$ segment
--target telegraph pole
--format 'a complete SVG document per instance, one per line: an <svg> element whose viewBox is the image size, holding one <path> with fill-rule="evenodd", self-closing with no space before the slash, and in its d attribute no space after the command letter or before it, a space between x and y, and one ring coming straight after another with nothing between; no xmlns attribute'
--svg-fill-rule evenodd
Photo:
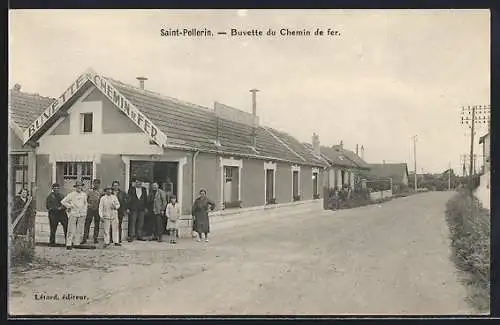
<svg viewBox="0 0 500 325"><path fill-rule="evenodd" d="M412 138L413 142L414 152L414 169L415 173L414 178L414 188L416 192L417 190L417 169L416 152L416 143L418 139L417 135L414 135Z"/></svg>
<svg viewBox="0 0 500 325"><path fill-rule="evenodd" d="M461 118L461 123L466 125L471 128L471 138L469 160L469 184L471 195L472 195L474 168L475 163L474 158L474 144L475 128L476 124L488 124L488 129L490 120L489 116L490 112L490 106L473 105L473 106L462 107Z"/></svg>

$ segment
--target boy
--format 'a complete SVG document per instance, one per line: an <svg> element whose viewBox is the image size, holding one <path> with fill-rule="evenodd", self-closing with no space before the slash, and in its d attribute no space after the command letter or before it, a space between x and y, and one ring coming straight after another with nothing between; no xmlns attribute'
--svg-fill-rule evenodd
<svg viewBox="0 0 500 325"><path fill-rule="evenodd" d="M99 216L102 220L104 224L103 225L104 241L105 247L109 246L110 242L110 225L113 232L113 238L119 238L118 227L118 209L120 208L120 204L118 198L114 195L111 187L107 187L105 190L105 195L100 199L98 208ZM115 242L115 246L122 246L118 241Z"/></svg>

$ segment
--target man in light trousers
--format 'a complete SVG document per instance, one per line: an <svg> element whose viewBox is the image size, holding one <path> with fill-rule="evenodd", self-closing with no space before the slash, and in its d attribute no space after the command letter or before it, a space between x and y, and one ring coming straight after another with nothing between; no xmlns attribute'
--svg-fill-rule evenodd
<svg viewBox="0 0 500 325"><path fill-rule="evenodd" d="M77 181L74 186L75 190L67 195L60 203L65 206L67 210L68 220L68 229L66 241L66 247L68 250L72 249L74 243L80 244L84 229L85 222L87 214L88 203L87 202L87 194L82 191L83 186L83 182Z"/></svg>
<svg viewBox="0 0 500 325"><path fill-rule="evenodd" d="M103 224L104 241L105 247L109 246L110 242L110 225L113 233L113 238L119 238L118 223L118 210L120 206L119 199L113 194L111 186L105 189L105 195L100 199L98 211L99 211L99 215ZM114 246L122 246L117 240Z"/></svg>

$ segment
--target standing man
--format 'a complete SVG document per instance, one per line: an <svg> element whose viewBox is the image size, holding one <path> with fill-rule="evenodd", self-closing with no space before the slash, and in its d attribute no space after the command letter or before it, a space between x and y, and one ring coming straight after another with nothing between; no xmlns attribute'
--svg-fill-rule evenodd
<svg viewBox="0 0 500 325"><path fill-rule="evenodd" d="M67 209L60 203L64 197L60 192L60 185L55 182L52 186L52 192L48 196L46 200L46 208L48 212L50 231L50 235L49 246L53 248L56 244L55 241L55 237L58 226L60 222L62 224L65 237L67 237L68 219L65 209Z"/></svg>
<svg viewBox="0 0 500 325"><path fill-rule="evenodd" d="M75 190L67 195L60 203L65 206L67 210L68 216L68 231L66 241L66 247L68 250L72 249L73 243L80 243L80 241L84 227L87 214L88 203L87 202L87 194L82 191L83 186L83 182L77 181L74 186Z"/></svg>
<svg viewBox="0 0 500 325"><path fill-rule="evenodd" d="M94 243L97 244L98 240L100 222L99 211L98 212L100 199L104 195L100 188L101 183L99 179L94 179L92 188L87 192L88 204L88 210L85 225L82 244L86 243L89 237L90 226L93 220L94 224L94 228L93 235Z"/></svg>
<svg viewBox="0 0 500 325"><path fill-rule="evenodd" d="M109 246L110 242L110 229L112 229L114 234L114 238L119 238L118 231L118 211L120 204L117 197L114 195L111 187L107 187L105 190L105 195L100 199L99 208L99 215L103 222L104 243L105 247ZM116 241L115 246L121 246L121 244Z"/></svg>
<svg viewBox="0 0 500 325"><path fill-rule="evenodd" d="M165 209L168 203L165 191L159 188L157 181L152 184L152 191L150 192L148 200L151 214L152 221L153 235L152 239L160 242L162 241L163 229L164 226L162 218L165 212Z"/></svg>
<svg viewBox="0 0 500 325"><path fill-rule="evenodd" d="M143 236L144 216L147 211L147 195L146 188L142 186L141 181L135 179L135 187L130 189L129 198L129 232L128 241L131 242L136 238L139 240L144 240Z"/></svg>
<svg viewBox="0 0 500 325"><path fill-rule="evenodd" d="M120 189L120 184L118 180L112 182L113 193L117 198L119 202L120 207L118 209L118 243L122 243L122 225L123 219L127 209L128 203L128 198L127 194ZM113 237L113 230L111 233L111 241L116 241L117 239Z"/></svg>

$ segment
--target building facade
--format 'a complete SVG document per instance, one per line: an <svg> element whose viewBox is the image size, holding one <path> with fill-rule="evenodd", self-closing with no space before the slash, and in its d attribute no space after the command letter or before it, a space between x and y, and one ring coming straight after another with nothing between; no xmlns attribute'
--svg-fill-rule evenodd
<svg viewBox="0 0 500 325"><path fill-rule="evenodd" d="M259 124L256 116L216 103L212 109L184 102L102 76L90 70L81 76L35 120L27 126L24 132L23 143L34 143L36 158L37 209L44 215L45 209L44 202L52 183L56 182L62 185L64 193L71 191L76 180L82 180L88 188L92 179L99 178L104 186L118 180L124 190L128 189L133 178L141 180L148 190L151 182L158 182L162 188L176 194L184 215L190 215L192 203L201 188L206 189L209 197L217 202L217 209L244 208L320 198L320 190L325 163L313 155L297 140L286 134Z"/></svg>

